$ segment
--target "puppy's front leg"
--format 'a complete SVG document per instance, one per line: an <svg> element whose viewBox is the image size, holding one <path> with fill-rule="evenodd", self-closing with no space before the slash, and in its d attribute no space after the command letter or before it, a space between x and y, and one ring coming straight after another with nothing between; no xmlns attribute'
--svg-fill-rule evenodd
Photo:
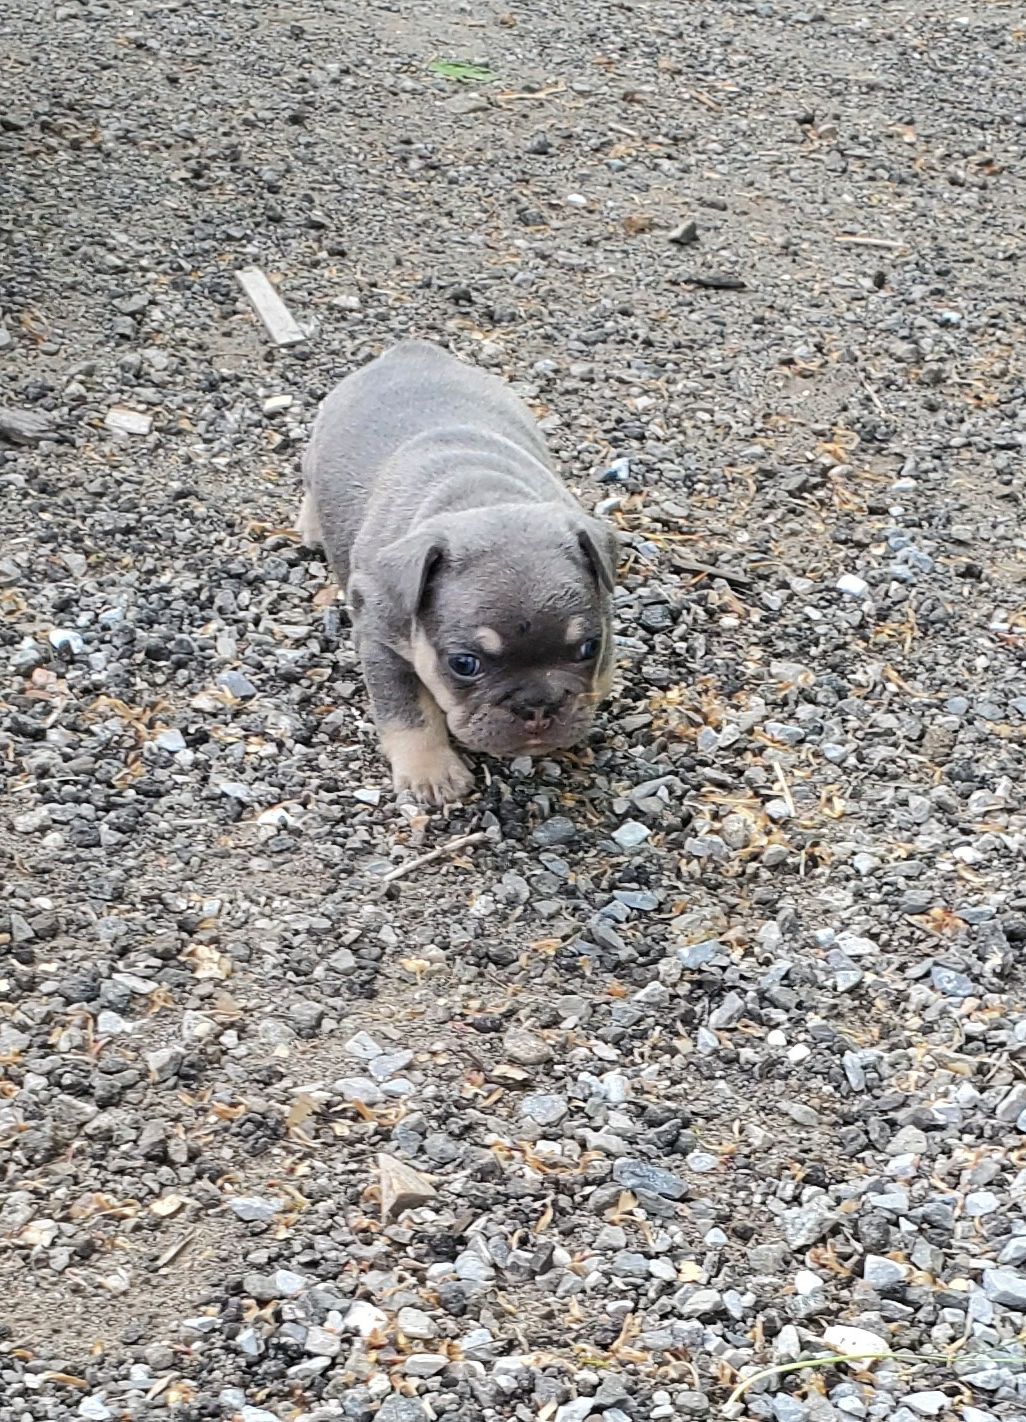
<svg viewBox="0 0 1026 1422"><path fill-rule="evenodd" d="M396 791L410 791L417 799L436 804L452 803L465 797L473 786L473 775L451 746L444 716L410 665L387 646L372 641L362 644L360 651L374 716L383 750L390 763Z"/></svg>

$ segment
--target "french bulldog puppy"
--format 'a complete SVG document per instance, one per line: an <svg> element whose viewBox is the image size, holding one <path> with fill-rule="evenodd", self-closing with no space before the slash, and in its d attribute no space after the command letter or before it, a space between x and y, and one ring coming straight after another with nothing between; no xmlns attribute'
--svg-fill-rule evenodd
<svg viewBox="0 0 1026 1422"><path fill-rule="evenodd" d="M473 786L473 776L450 742L450 735L468 750L499 756L543 753L581 741L611 684L613 661L610 608L618 551L614 530L586 514L554 473L540 432L528 410L499 379L462 362L430 343L410 339L347 377L327 396L318 412L303 463L304 494L296 526L305 545L323 548L346 594L376 724L397 788L436 805L461 800Z"/></svg>

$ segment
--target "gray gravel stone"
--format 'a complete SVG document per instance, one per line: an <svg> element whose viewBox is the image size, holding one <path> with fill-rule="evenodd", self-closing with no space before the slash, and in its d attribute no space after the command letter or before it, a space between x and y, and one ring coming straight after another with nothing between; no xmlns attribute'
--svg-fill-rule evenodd
<svg viewBox="0 0 1026 1422"><path fill-rule="evenodd" d="M535 1093L525 1097L521 1104L521 1111L524 1116L542 1126L547 1127L555 1126L566 1117L569 1108L565 1098L555 1093Z"/></svg>
<svg viewBox="0 0 1026 1422"><path fill-rule="evenodd" d="M866 1282L879 1292L883 1293L904 1285L909 1277L908 1266L879 1255L868 1254L863 1261L863 1276Z"/></svg>
<svg viewBox="0 0 1026 1422"><path fill-rule="evenodd" d="M681 1200L687 1195L687 1185L678 1177L670 1172L642 1161L633 1159L619 1159L613 1165L613 1178L619 1184L630 1190L642 1190L673 1200Z"/></svg>
<svg viewBox="0 0 1026 1422"><path fill-rule="evenodd" d="M1015 1269L1007 1268L984 1269L982 1283L987 1297L996 1303L1005 1307L1026 1312L1026 1274Z"/></svg>
<svg viewBox="0 0 1026 1422"><path fill-rule="evenodd" d="M278 1198L270 1198L233 1196L227 1202L229 1208L238 1219L247 1223L269 1223L283 1206L284 1202Z"/></svg>
<svg viewBox="0 0 1026 1422"><path fill-rule="evenodd" d="M0 437L16 445L35 445L52 436L54 431L52 422L45 414L30 410L0 406Z"/></svg>
<svg viewBox="0 0 1026 1422"><path fill-rule="evenodd" d="M393 1393L386 1397L375 1415L378 1422L429 1422L430 1415L424 1405L417 1398L405 1397Z"/></svg>
<svg viewBox="0 0 1026 1422"><path fill-rule="evenodd" d="M831 1229L835 1222L835 1215L826 1199L818 1198L810 1201L807 1205L787 1211L783 1216L781 1222L783 1233L788 1246L793 1250L804 1250L821 1240Z"/></svg>
<svg viewBox="0 0 1026 1422"><path fill-rule="evenodd" d="M715 1031L730 1028L737 1024L744 1012L744 1000L739 993L730 992L724 998L720 1006L711 1013L709 1019L709 1027Z"/></svg>
<svg viewBox="0 0 1026 1422"><path fill-rule="evenodd" d="M432 1317L422 1310L407 1306L399 1310L397 1316L397 1322L400 1329L407 1338L417 1341L431 1340L438 1336L438 1326Z"/></svg>
<svg viewBox="0 0 1026 1422"><path fill-rule="evenodd" d="M41 28L38 4L4 6L0 157L8 202L0 326L3 396L31 443L0 433L0 1031L5 1303L0 1422L63 1422L86 1402L122 1419L176 1411L227 1422L552 1422L562 1409L615 1422L718 1416L738 1379L849 1340L897 1349L900 1363L763 1379L738 1408L765 1422L917 1422L944 1398L970 1422L1019 1417L1022 1318L1026 895L1026 680L1022 658L1021 174L1026 158L1013 33L1000 7L871 0L816 8L737 0L686 9L547 0L500 10L442 4L308 6L272 15L251 4L150 5L141 19L97 0L60 0ZM539 418L556 467L619 535L614 684L585 743L558 755L471 758L475 790L462 804L428 811L395 795L376 740L348 605L325 554L293 536L313 413L339 376L411 332L511 381ZM234 273L263 271L303 331L295 346L270 343Z"/></svg>

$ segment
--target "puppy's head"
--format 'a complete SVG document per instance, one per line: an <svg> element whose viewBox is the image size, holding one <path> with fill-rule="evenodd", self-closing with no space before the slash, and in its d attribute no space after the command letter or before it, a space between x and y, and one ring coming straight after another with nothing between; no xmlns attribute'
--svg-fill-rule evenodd
<svg viewBox="0 0 1026 1422"><path fill-rule="evenodd" d="M609 691L613 664L610 606L618 544L613 529L573 508L550 505L475 510L439 517L383 552L377 573L409 619L411 659L419 676L445 714L452 736L469 749L497 755L536 754L578 743L590 729L598 704Z"/></svg>

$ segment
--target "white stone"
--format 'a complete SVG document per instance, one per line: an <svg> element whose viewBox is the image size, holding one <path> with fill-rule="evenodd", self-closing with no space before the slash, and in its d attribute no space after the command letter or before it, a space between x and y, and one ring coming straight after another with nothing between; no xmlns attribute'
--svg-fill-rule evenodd
<svg viewBox="0 0 1026 1422"><path fill-rule="evenodd" d="M417 1341L431 1340L437 1337L438 1331L437 1325L430 1315L423 1311L414 1307L404 1307L399 1310L397 1317L398 1328L408 1340Z"/></svg>
<svg viewBox="0 0 1026 1422"><path fill-rule="evenodd" d="M949 1400L946 1394L938 1390L928 1390L907 1395L902 1399L906 1406L923 1416L935 1417L941 1414L948 1406Z"/></svg>
<svg viewBox="0 0 1026 1422"><path fill-rule="evenodd" d="M129 1033L132 1029L132 1024L114 1011L105 1009L100 1011L96 1020L96 1029L101 1038Z"/></svg>
<svg viewBox="0 0 1026 1422"><path fill-rule="evenodd" d="M595 1403L591 1397L585 1398L578 1398L561 1405L557 1410L555 1416L555 1422L584 1422L591 1414Z"/></svg>
<svg viewBox="0 0 1026 1422"><path fill-rule="evenodd" d="M635 820L627 820L613 832L612 837L621 848L628 850L637 848L649 838L650 834L648 827Z"/></svg>
<svg viewBox="0 0 1026 1422"><path fill-rule="evenodd" d="M874 1289L885 1290L901 1286L907 1280L909 1272L908 1266L881 1255L867 1254L863 1262L863 1279Z"/></svg>
<svg viewBox="0 0 1026 1422"><path fill-rule="evenodd" d="M888 1342L871 1331L856 1327L844 1325L832 1325L824 1330L823 1341L837 1353L852 1357L880 1357L888 1355L891 1351Z"/></svg>
<svg viewBox="0 0 1026 1422"><path fill-rule="evenodd" d="M811 1270L800 1270L796 1273L794 1282L797 1295L806 1296L823 1288L823 1280Z"/></svg>
<svg viewBox="0 0 1026 1422"><path fill-rule="evenodd" d="M169 728L159 733L153 742L159 749L176 754L186 749L186 743L182 732L177 728Z"/></svg>
<svg viewBox="0 0 1026 1422"><path fill-rule="evenodd" d="M365 1031L359 1031L344 1044L344 1049L348 1054L357 1058L362 1061L367 1062L378 1056L382 1055L385 1049L380 1045Z"/></svg>
<svg viewBox="0 0 1026 1422"><path fill-rule="evenodd" d="M333 1358L340 1351L341 1341L338 1335L321 1326L313 1325L308 1328L304 1346L306 1351L313 1356Z"/></svg>
<svg viewBox="0 0 1026 1422"><path fill-rule="evenodd" d="M853 574L844 574L838 580L836 585L839 590L849 596L859 599L865 598L869 591L869 584L861 578Z"/></svg>
<svg viewBox="0 0 1026 1422"><path fill-rule="evenodd" d="M344 1326L347 1331L356 1333L365 1340L375 1333L383 1330L388 1325L388 1315L367 1301L359 1300L352 1304L345 1317Z"/></svg>
<svg viewBox="0 0 1026 1422"><path fill-rule="evenodd" d="M78 1415L92 1422L107 1422L113 1415L101 1396L95 1394L83 1398L78 1407Z"/></svg>
<svg viewBox="0 0 1026 1422"><path fill-rule="evenodd" d="M448 1366L449 1360L445 1354L429 1353L412 1353L406 1358L404 1366L406 1374L411 1377L424 1378L431 1377L442 1371Z"/></svg>

